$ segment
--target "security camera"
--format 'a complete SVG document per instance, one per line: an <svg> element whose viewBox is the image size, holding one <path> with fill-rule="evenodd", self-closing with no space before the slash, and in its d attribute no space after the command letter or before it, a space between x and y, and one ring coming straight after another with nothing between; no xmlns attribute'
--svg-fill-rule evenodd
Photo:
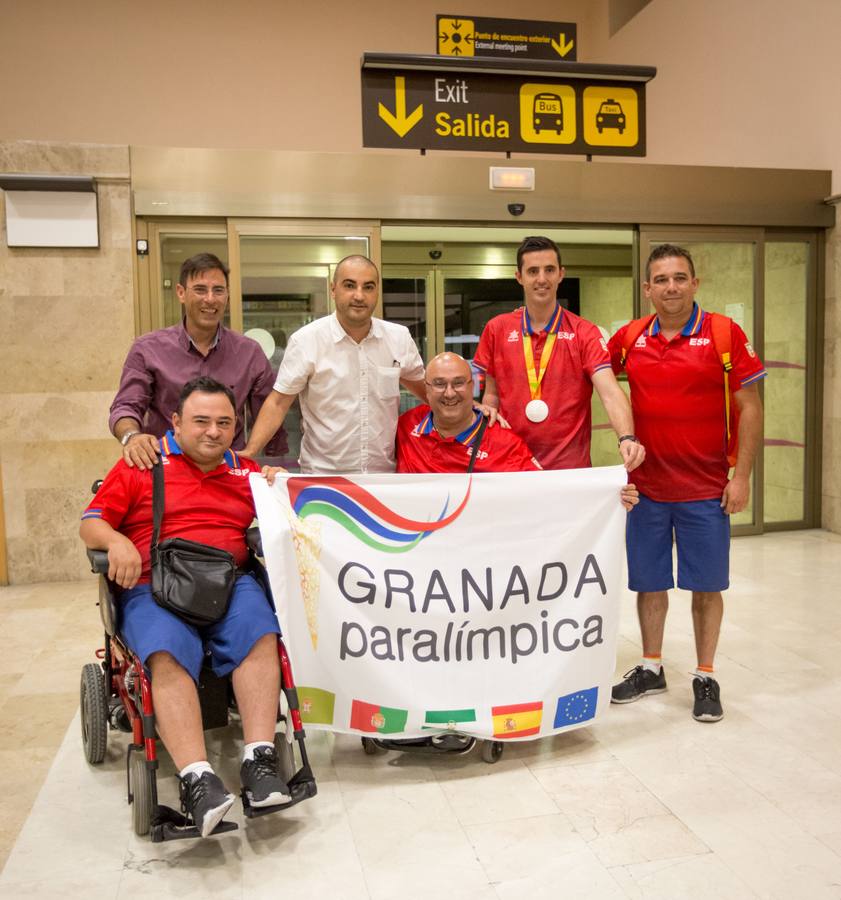
<svg viewBox="0 0 841 900"><path fill-rule="evenodd" d="M513 216L521 216L524 212L526 207L524 203L510 203L507 207L509 213Z"/></svg>
<svg viewBox="0 0 841 900"><path fill-rule="evenodd" d="M439 260L442 256L442 251L439 249L434 249L429 251L429 257L433 260Z"/></svg>

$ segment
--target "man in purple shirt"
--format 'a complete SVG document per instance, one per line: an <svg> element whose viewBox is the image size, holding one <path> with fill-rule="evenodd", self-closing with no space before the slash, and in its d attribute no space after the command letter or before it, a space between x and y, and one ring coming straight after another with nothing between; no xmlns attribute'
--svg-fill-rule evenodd
<svg viewBox="0 0 841 900"><path fill-rule="evenodd" d="M221 323L228 303L228 269L215 255L202 253L188 259L182 264L176 294L183 307L184 317L181 324L144 334L134 342L125 361L119 389L110 409L109 428L123 446L123 457L127 465L143 469L152 467L158 455L158 439L168 431L182 386L198 376L210 376L230 388L235 397L237 418L233 449L241 449L245 445L244 422L246 408L251 422L255 420L264 400L272 391L274 376L268 360L257 342L224 327ZM264 451L269 455L283 455L287 449L285 432L280 428Z"/></svg>

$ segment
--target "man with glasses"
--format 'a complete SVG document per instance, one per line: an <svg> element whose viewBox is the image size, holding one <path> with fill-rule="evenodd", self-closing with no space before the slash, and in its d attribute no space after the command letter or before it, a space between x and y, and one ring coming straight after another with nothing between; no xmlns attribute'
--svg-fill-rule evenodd
<svg viewBox="0 0 841 900"><path fill-rule="evenodd" d="M444 352L433 358L427 367L426 382L428 404L409 410L400 417L397 430L397 471L401 473L455 473L467 471L472 455L477 455L473 472L532 471L541 468L522 439L509 429L498 428L482 429L483 418L482 411L473 407L473 378L469 364L459 354Z"/></svg>
<svg viewBox="0 0 841 900"><path fill-rule="evenodd" d="M409 410L399 418L397 434L397 473L457 473L466 471L472 456L476 456L473 472L508 472L541 470L541 466L522 439L511 430L498 427L482 429L483 409L473 407L473 380L469 362L453 352L443 352L431 360L426 370L427 405ZM627 484L620 489L620 502L628 511L639 502L639 493L634 484Z"/></svg>
<svg viewBox="0 0 841 900"><path fill-rule="evenodd" d="M183 308L184 317L180 324L144 334L134 342L125 361L118 391L110 409L109 428L121 444L126 465L150 469L159 454L159 440L168 430L183 385L199 376L209 376L231 389L236 401L236 426L232 446L237 451L244 446L244 421L246 410L252 423L272 388L274 376L268 360L257 342L222 326L229 295L228 271L223 262L211 253L202 253L185 260L181 267L176 294ZM271 440L267 453L281 456L286 450L286 433L276 428L266 438Z"/></svg>

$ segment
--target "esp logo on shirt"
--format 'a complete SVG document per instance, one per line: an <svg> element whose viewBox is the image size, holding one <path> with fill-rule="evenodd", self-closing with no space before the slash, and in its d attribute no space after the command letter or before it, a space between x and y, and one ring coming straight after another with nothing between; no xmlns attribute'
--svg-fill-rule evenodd
<svg viewBox="0 0 841 900"><path fill-rule="evenodd" d="M247 477L250 473L250 469L234 468L229 468L227 473L240 477Z"/></svg>
<svg viewBox="0 0 841 900"><path fill-rule="evenodd" d="M711 343L710 338L690 338L689 342L690 346L705 346Z"/></svg>

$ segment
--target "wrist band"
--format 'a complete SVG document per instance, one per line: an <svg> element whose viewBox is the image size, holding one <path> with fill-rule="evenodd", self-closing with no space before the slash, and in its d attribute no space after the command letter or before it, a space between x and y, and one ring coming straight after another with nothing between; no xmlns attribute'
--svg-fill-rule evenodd
<svg viewBox="0 0 841 900"><path fill-rule="evenodd" d="M618 440L618 445L621 445L622 442L627 440L631 441L635 443L639 443L638 439L635 435L631 434L627 434L619 437Z"/></svg>

